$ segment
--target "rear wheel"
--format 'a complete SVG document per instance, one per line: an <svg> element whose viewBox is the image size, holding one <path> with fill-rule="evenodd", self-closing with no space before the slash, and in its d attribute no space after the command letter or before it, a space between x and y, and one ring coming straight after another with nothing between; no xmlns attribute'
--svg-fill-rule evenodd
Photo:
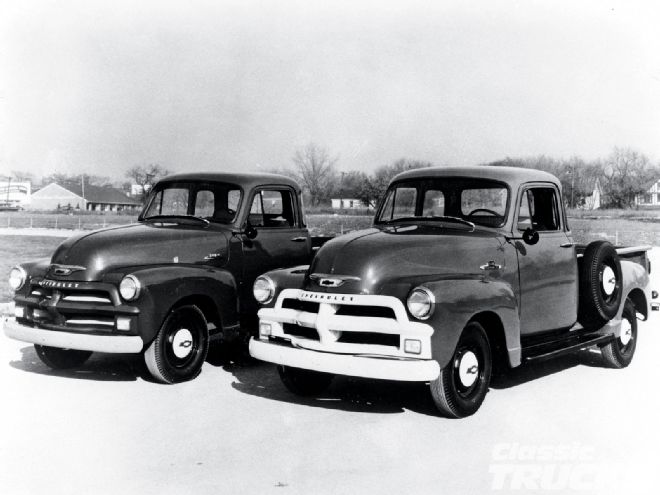
<svg viewBox="0 0 660 495"><path fill-rule="evenodd" d="M636 347L637 337L637 324L636 311L634 305L630 299L627 299L623 310L620 336L606 345L602 347L601 352L605 363L608 367L615 368L623 368L628 366L633 358Z"/></svg>
<svg viewBox="0 0 660 495"><path fill-rule="evenodd" d="M467 325L463 331L451 360L447 366L442 369L438 378L430 383L431 393L436 406L442 415L452 418L460 418L474 414L479 408L484 400L489 387L492 371L492 356L490 346L485 332L482 326L475 321Z"/></svg>
<svg viewBox="0 0 660 495"><path fill-rule="evenodd" d="M70 349L66 349L44 346L35 344L34 346L37 354L41 361L52 369L68 369L77 367L83 364L92 355L92 351L85 351Z"/></svg>
<svg viewBox="0 0 660 495"><path fill-rule="evenodd" d="M155 339L147 349L144 354L145 363L153 378L162 383L176 383L190 380L198 376L208 353L209 342L207 322L202 312L195 306L189 305L174 309L165 320Z"/></svg>
<svg viewBox="0 0 660 495"><path fill-rule="evenodd" d="M281 380L287 389L296 395L305 396L309 396L319 394L328 388L334 376L335 375L285 366L278 366L278 372Z"/></svg>

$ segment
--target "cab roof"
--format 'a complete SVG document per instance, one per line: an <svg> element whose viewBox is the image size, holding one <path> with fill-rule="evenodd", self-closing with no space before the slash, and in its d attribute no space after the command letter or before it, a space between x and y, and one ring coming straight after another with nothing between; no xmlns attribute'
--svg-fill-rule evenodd
<svg viewBox="0 0 660 495"><path fill-rule="evenodd" d="M170 175L160 180L160 183L167 182L194 181L223 182L240 186L245 190L264 185L281 185L290 186L298 192L300 192L300 186L292 179L283 175L268 173L234 173L212 172L196 172L194 173L183 173Z"/></svg>
<svg viewBox="0 0 660 495"><path fill-rule="evenodd" d="M559 180L552 174L539 170L515 167L493 166L483 165L485 166L443 167L439 167L421 168L403 172L397 175L392 179L391 183L413 179L428 179L448 177L456 177L479 178L494 180L506 183L514 189L525 183L534 182L548 182L556 185L561 188Z"/></svg>

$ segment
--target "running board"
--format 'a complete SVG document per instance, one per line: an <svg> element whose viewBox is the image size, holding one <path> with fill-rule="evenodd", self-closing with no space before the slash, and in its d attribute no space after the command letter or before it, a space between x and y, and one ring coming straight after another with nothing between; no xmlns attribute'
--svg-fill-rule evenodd
<svg viewBox="0 0 660 495"><path fill-rule="evenodd" d="M607 343L615 338L613 335L600 335L588 334L573 337L558 341L554 341L543 344L534 345L522 349L523 362L538 362L592 347L593 346Z"/></svg>

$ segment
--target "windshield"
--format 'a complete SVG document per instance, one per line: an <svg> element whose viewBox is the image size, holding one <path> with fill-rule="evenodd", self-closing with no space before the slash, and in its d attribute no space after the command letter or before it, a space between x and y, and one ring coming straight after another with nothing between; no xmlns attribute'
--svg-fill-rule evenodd
<svg viewBox="0 0 660 495"><path fill-rule="evenodd" d="M489 227L500 227L505 223L508 204L508 188L504 184L491 180L475 178L443 178L439 179L423 179L398 183L389 187L375 224L420 220L431 221L459 219L478 225Z"/></svg>
<svg viewBox="0 0 660 495"><path fill-rule="evenodd" d="M143 211L142 219L146 220L165 216L170 217L193 217L217 223L229 224L234 221L240 204L242 193L238 186L226 183L212 182L167 182L156 185L150 195L147 205Z"/></svg>

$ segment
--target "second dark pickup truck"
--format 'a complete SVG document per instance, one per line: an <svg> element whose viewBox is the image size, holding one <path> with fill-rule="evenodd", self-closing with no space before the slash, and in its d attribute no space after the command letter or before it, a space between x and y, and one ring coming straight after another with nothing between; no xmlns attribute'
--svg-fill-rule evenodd
<svg viewBox="0 0 660 495"><path fill-rule="evenodd" d="M605 365L620 368L630 364L636 347L638 318L646 320L659 295L649 287L650 264L646 246L619 248L601 240L579 247L574 241L561 200L561 184L556 177L540 171L501 167L464 167L415 170L401 174L392 181L375 217L373 228L338 237L322 247L307 270L276 270L256 280L255 297L261 302L259 336L249 343L253 357L277 364L283 384L296 394L319 394L336 375L409 381L428 382L432 398L442 415L461 418L477 412L489 388L492 370L512 367L592 347L600 348Z"/></svg>
<svg viewBox="0 0 660 495"><path fill-rule="evenodd" d="M315 249L327 239L311 237L305 225L299 186L289 178L272 174L196 174L175 175L162 180L153 188L137 223L78 235L63 242L50 259L21 264L11 271L10 284L15 291L15 321L6 321L4 328L9 337L35 344L37 355L52 368L68 368L80 366L94 351L114 353L143 353L147 367L156 380L171 384L198 376L207 354L210 339L245 338L256 325L257 304L252 295L252 285L258 275L274 268L309 264Z"/></svg>

